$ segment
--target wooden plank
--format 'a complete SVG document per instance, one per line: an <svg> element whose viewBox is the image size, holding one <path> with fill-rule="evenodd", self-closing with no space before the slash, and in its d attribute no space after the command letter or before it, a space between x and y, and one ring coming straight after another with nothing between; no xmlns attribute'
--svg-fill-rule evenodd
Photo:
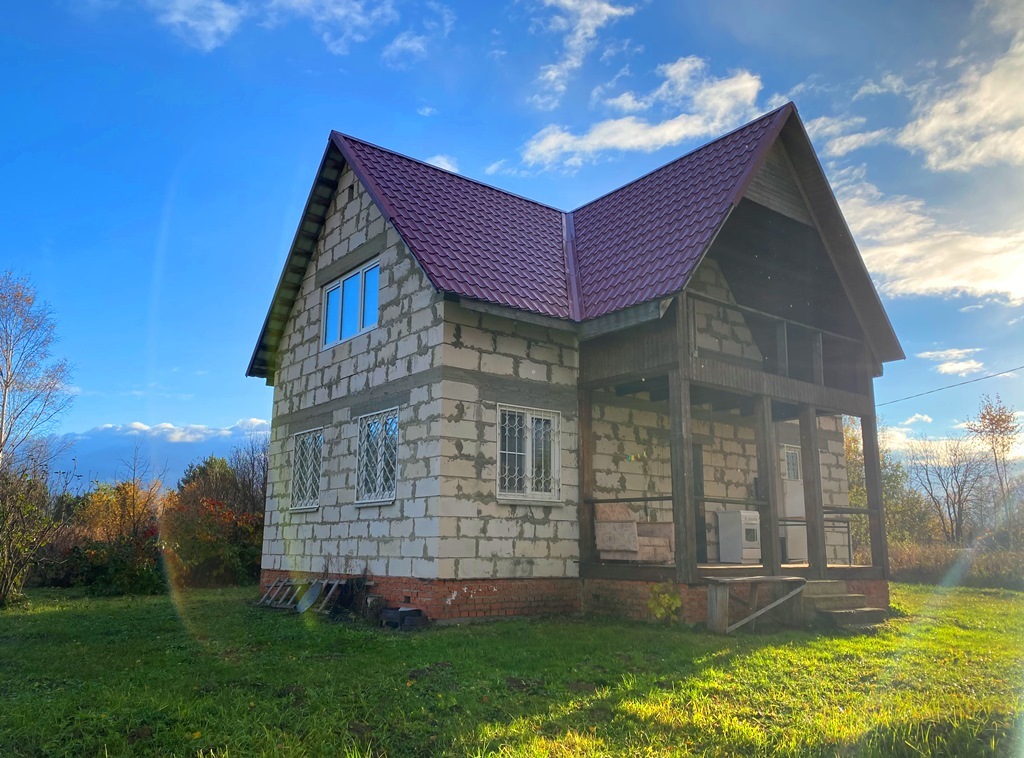
<svg viewBox="0 0 1024 758"><path fill-rule="evenodd" d="M783 321L779 321L776 326L777 373L782 376L789 376L788 341L788 333L787 324Z"/></svg>
<svg viewBox="0 0 1024 758"><path fill-rule="evenodd" d="M675 306L674 332L675 336L673 353L676 365L669 375L670 452L673 519L675 530L675 545L676 577L678 582L691 583L696 579L696 516L695 512L690 393L689 384L686 378L691 360L689 346L689 332L687 299L685 293L678 296Z"/></svg>
<svg viewBox="0 0 1024 758"><path fill-rule="evenodd" d="M811 354L813 382L817 385L824 385L824 372L823 355L822 334L818 330L811 333Z"/></svg>
<svg viewBox="0 0 1024 758"><path fill-rule="evenodd" d="M584 342L580 346L580 385L585 386L599 386L622 381L622 377L628 376L637 379L663 374L677 364L677 349L674 319L664 318L657 321L637 326L623 332L617 332Z"/></svg>
<svg viewBox="0 0 1024 758"><path fill-rule="evenodd" d="M726 634L728 628L730 592L729 585L709 583L707 590L707 599L708 627L709 631L719 634Z"/></svg>
<svg viewBox="0 0 1024 758"><path fill-rule="evenodd" d="M695 518L693 492L692 452L690 436L690 404L688 383L677 370L670 373L669 388L671 478L673 519L675 530L676 580L685 583L692 583L696 575L696 555Z"/></svg>
<svg viewBox="0 0 1024 758"><path fill-rule="evenodd" d="M796 404L805 403L837 413L860 416L873 413L873 407L869 396L766 373L758 370L730 364L704 355L691 363L689 380L696 384L726 389L747 394L757 395L762 394L784 402Z"/></svg>
<svg viewBox="0 0 1024 758"><path fill-rule="evenodd" d="M879 445L875 415L871 414L861 418L862 441L865 472L865 487L867 499L869 528L872 565L881 568L884 578L889 579L889 566L887 544L887 537L885 529Z"/></svg>
<svg viewBox="0 0 1024 758"><path fill-rule="evenodd" d="M779 575L781 571L781 555L779 531L779 514L784 496L778 460L778 448L771 408L771 399L763 395L758 395L755 400L755 429L758 459L758 478L763 490L761 494L766 502L764 506L759 509L761 526L761 564L772 575Z"/></svg>
<svg viewBox="0 0 1024 758"><path fill-rule="evenodd" d="M803 592L804 586L803 582L799 586L750 615L734 624L727 626L724 633L728 634L761 616L790 599Z"/></svg>
<svg viewBox="0 0 1024 758"><path fill-rule="evenodd" d="M578 393L578 468L580 501L578 509L578 517L580 540L580 559L582 563L597 561L598 556L596 548L594 518L595 512L593 495L594 489L592 411L593 392L589 389L580 389Z"/></svg>
<svg viewBox="0 0 1024 758"><path fill-rule="evenodd" d="M588 564L580 563L580 579L598 579L655 582L673 581L676 577L675 567L612 562L597 562Z"/></svg>
<svg viewBox="0 0 1024 758"><path fill-rule="evenodd" d="M820 460L818 436L817 414L814 406L804 405L799 409L802 473L806 522L809 574L813 579L824 579L827 572L827 562L822 489L820 473Z"/></svg>

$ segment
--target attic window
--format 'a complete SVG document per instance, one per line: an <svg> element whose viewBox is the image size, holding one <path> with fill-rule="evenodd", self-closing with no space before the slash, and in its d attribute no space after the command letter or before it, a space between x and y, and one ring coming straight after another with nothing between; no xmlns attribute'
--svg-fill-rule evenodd
<svg viewBox="0 0 1024 758"><path fill-rule="evenodd" d="M373 259L358 269L347 274L324 289L323 306L323 345L328 346L347 340L376 326L378 321L380 265L378 259Z"/></svg>

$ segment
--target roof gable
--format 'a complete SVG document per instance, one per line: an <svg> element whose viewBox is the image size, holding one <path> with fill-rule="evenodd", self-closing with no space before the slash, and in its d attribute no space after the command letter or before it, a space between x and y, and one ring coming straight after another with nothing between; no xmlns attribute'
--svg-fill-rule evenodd
<svg viewBox="0 0 1024 758"><path fill-rule="evenodd" d="M439 291L572 322L585 321L680 292L728 218L782 142L791 159L792 172L849 295L855 306L879 362L904 357L795 108L791 102L572 212L564 212L342 134L333 132L247 374L272 379L277 345L304 271L313 253L343 162L351 167Z"/></svg>

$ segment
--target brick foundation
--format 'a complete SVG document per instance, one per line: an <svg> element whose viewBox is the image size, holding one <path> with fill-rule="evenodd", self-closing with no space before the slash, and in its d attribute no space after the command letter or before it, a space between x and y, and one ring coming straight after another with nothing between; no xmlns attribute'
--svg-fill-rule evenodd
<svg viewBox="0 0 1024 758"><path fill-rule="evenodd" d="M471 580L435 580L406 577L370 577L374 584L372 593L381 596L388 607L407 605L421 609L433 621L451 621L519 616L562 615L582 612L595 615L623 617L640 620L655 620L647 604L656 582L621 580L558 578L475 579ZM707 593L705 585L677 584L677 588L683 600L681 620L689 625L707 621ZM886 580L847 580L848 592L866 594L868 606L884 608L889 607L889 589ZM321 577L308 574L264 569L261 575L261 592L277 579L290 576L311 579ZM745 603L749 585L738 585L731 591L733 603Z"/></svg>
<svg viewBox="0 0 1024 758"><path fill-rule="evenodd" d="M406 605L421 609L433 621L448 621L516 616L559 615L580 612L580 591L579 580L574 578L526 578L504 579L436 580L401 577L373 576L372 594L383 596L384 604L391 607ZM261 585L263 592L276 579L289 576L320 577L298 573L264 569L261 574ZM333 574L331 578L344 578Z"/></svg>
<svg viewBox="0 0 1024 758"><path fill-rule="evenodd" d="M888 609L890 602L889 588L888 581L884 579L866 579L862 580L846 580L847 592L866 595L866 607Z"/></svg>

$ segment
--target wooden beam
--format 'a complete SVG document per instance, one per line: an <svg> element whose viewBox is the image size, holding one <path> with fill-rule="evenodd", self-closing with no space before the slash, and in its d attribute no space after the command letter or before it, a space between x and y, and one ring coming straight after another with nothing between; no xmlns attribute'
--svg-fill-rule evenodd
<svg viewBox="0 0 1024 758"><path fill-rule="evenodd" d="M593 460L592 407L592 390L580 389L578 393L578 450L579 494L578 517L580 540L580 559L583 564L594 562L598 559L595 536L593 492L594 481Z"/></svg>
<svg viewBox="0 0 1024 758"><path fill-rule="evenodd" d="M879 443L875 416L872 414L861 417L862 442L865 473L865 486L867 502L872 565L881 568L884 578L889 579L889 567L886 532L885 528Z"/></svg>
<svg viewBox="0 0 1024 758"><path fill-rule="evenodd" d="M692 583L696 577L696 524L693 482L689 385L677 368L669 374L670 447L673 521L675 529L675 557L677 582Z"/></svg>
<svg viewBox="0 0 1024 758"><path fill-rule="evenodd" d="M778 459L779 454L771 408L771 400L766 396L760 395L756 397L754 410L758 460L758 477L762 490L759 496L767 502L759 509L761 528L761 561L765 571L773 576L781 574L781 556L779 532L779 513L784 495Z"/></svg>
<svg viewBox="0 0 1024 758"><path fill-rule="evenodd" d="M745 394L765 394L777 400L794 404L806 403L835 412L849 415L862 416L873 412L873 404L868 396L831 387L825 387L808 382L767 373L706 356L702 356L692 363L689 379L696 384L706 385Z"/></svg>
<svg viewBox="0 0 1024 758"><path fill-rule="evenodd" d="M789 377L788 352L788 333L786 321L778 321L776 324L776 341L777 363L777 373L781 376Z"/></svg>
<svg viewBox="0 0 1024 758"><path fill-rule="evenodd" d="M813 382L817 385L824 385L824 373L823 354L822 333L818 331L811 332L811 357Z"/></svg>
<svg viewBox="0 0 1024 758"><path fill-rule="evenodd" d="M800 432L802 475L807 536L809 576L815 579L824 579L827 572L827 561L825 535L822 484L821 486L817 416L816 407L804 404L800 409Z"/></svg>

